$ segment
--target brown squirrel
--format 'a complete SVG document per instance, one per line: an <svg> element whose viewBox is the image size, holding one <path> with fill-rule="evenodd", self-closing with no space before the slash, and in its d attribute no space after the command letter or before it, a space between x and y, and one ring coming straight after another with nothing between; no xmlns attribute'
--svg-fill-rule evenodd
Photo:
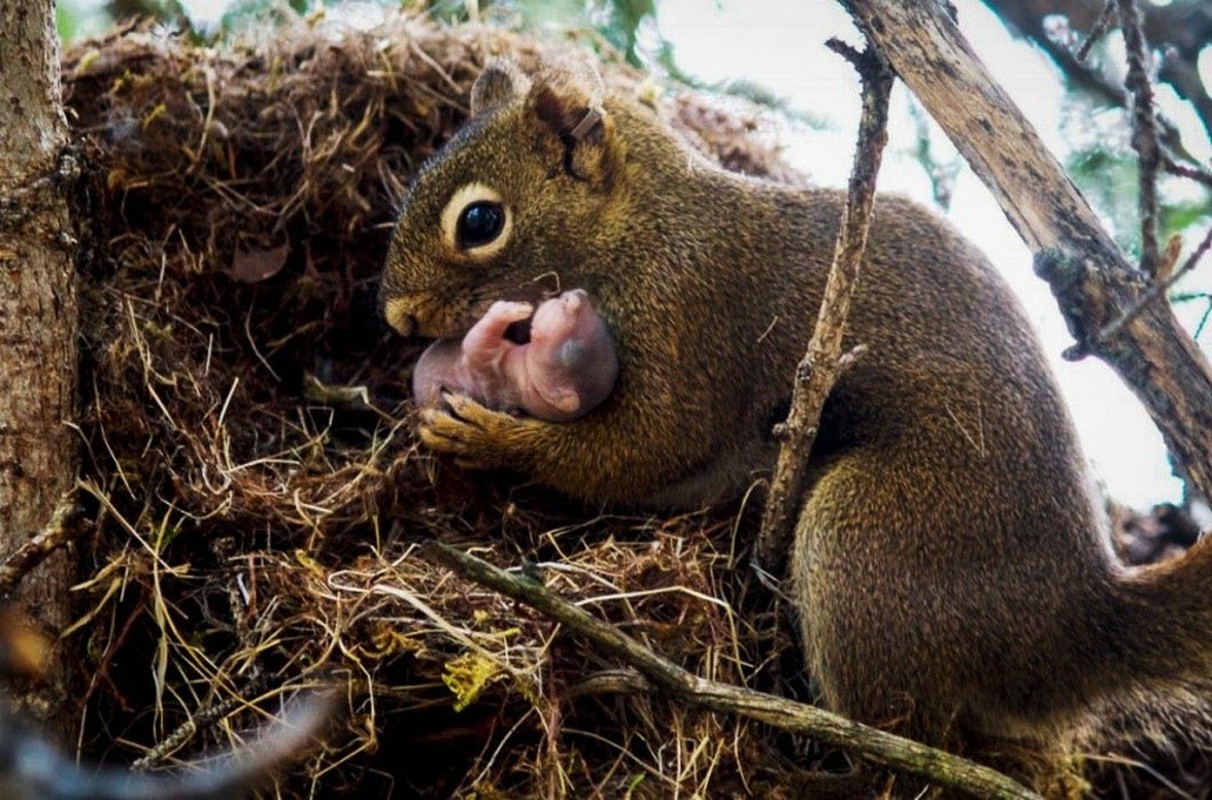
<svg viewBox="0 0 1212 800"><path fill-rule="evenodd" d="M901 198L877 199L859 290L852 307L846 346L866 344L870 352L845 374L826 403L790 564L791 595L799 613L806 661L828 708L926 742L962 750L971 740L1011 740L1052 751L1109 719L1201 709L1212 692L1212 545L1200 544L1180 560L1131 572L1118 563L1070 421L1035 337L1014 296L981 254L935 214ZM500 297L532 301L567 285L587 289L613 333L620 361L617 386L600 407L565 425L500 413L456 393L420 415L423 442L470 468L512 468L570 495L598 502L686 508L738 493L772 468L777 446L771 428L786 415L795 368L807 345L829 267L845 195L838 191L785 186L726 172L689 148L643 101L606 92L593 77L552 68L529 77L506 63L492 63L472 88L470 121L416 177L404 201L381 285L388 323L405 335L459 337Z"/></svg>
<svg viewBox="0 0 1212 800"><path fill-rule="evenodd" d="M542 302L537 308L530 303L497 301L461 340L443 338L428 347L417 362L413 376L413 397L419 408L439 405L442 391L458 391L496 410L519 410L541 420L557 422L578 419L601 403L613 389L617 373L617 356L608 329L583 290L576 289ZM516 342L509 337L511 326L529 321L528 341Z"/></svg>

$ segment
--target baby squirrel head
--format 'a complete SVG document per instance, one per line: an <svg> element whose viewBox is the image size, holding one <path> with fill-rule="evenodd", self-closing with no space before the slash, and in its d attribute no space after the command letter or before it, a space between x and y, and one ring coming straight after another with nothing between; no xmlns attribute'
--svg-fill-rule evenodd
<svg viewBox="0 0 1212 800"><path fill-rule="evenodd" d="M471 89L471 118L442 150L417 172L405 197L388 255L380 297L386 321L401 334L440 337L461 336L496 299L535 300L568 288L596 288L586 266L592 245L594 221L607 211L622 162L622 148L603 104L604 86L595 72L550 66L530 79L507 61L490 62Z"/></svg>

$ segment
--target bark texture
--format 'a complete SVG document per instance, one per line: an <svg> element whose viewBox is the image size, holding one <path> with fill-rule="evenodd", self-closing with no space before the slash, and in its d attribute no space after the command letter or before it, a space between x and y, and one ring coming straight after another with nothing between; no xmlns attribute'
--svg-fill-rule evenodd
<svg viewBox="0 0 1212 800"><path fill-rule="evenodd" d="M69 174L62 159L66 130L59 89L59 52L53 1L45 0L0 3L0 553L10 553L49 523L56 508L74 481L77 462L75 436L65 423L73 416L77 367L76 329L77 311L67 198ZM41 631L54 637L67 623L66 597L71 576L68 559L61 553L27 576L12 600ZM54 669L53 660L46 688L26 698L35 715L62 728L72 716L63 699L65 668Z"/></svg>
<svg viewBox="0 0 1212 800"><path fill-rule="evenodd" d="M1037 271L1048 280L1076 342L1075 355L1095 354L1114 369L1143 403L1196 491L1208 498L1212 492L1212 369L1189 335L1178 324L1164 298L1157 297L1147 275L1128 262L1031 125L980 62L940 2L905 3L894 0L848 0L847 5L901 77L944 130L993 194L1024 241L1036 252Z"/></svg>

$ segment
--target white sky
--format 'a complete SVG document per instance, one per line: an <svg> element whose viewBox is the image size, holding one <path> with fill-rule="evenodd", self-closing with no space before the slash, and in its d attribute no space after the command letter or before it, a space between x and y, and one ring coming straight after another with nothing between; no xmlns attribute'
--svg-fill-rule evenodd
<svg viewBox="0 0 1212 800"><path fill-rule="evenodd" d="M788 158L822 184L844 186L848 177L859 113L857 80L850 65L822 45L830 36L839 36L855 44L861 43L847 16L833 0L753 0L721 4L705 0L662 0L659 6L661 32L673 43L678 66L708 81L746 78L789 100L794 108L831 121L829 131L804 130L782 135ZM965 168L958 179L948 218L988 254L1019 295L1039 331L1070 407L1087 455L1099 477L1119 501L1140 507L1180 496L1181 486L1170 472L1161 438L1142 407L1110 369L1094 358L1077 363L1063 362L1059 353L1072 342L1046 284L1033 275L1030 254L983 185ZM1062 88L1053 66L1030 46L1011 37L995 16L976 0L956 0L961 28L983 60L1039 130L1048 147L1063 158L1066 144L1060 135ZM905 91L899 84L892 102L889 145L880 174L880 189L908 194L927 204L932 202L930 182L911 152L917 138ZM1207 145L1197 121L1190 116L1178 118L1188 144L1207 159ZM941 134L932 137L936 159L948 160L954 152Z"/></svg>
<svg viewBox="0 0 1212 800"><path fill-rule="evenodd" d="M674 46L679 67L707 81L745 78L789 100L793 107L829 121L828 130L803 129L781 135L788 158L822 184L844 186L848 176L859 112L857 80L850 65L823 46L827 38L838 35L857 45L860 40L835 0L748 0L742 3L711 0L660 0L659 29ZM1117 500L1139 507L1180 497L1180 484L1171 474L1161 439L1144 410L1114 373L1095 358L1074 364L1060 360L1060 352L1072 342L1046 285L1032 274L1030 255L982 184L965 168L956 183L948 217L986 252L1020 296L1044 342L1095 473ZM1060 133L1063 91L1054 67L1030 46L1009 36L995 16L976 0L956 0L961 28L987 65L1036 126L1048 146L1063 159L1066 144ZM911 153L917 137L905 90L899 85L893 99L889 145L880 176L880 187L931 203L931 183ZM1207 160L1212 154L1196 120L1177 105L1166 111L1176 119L1191 150ZM195 20L217 19L227 0L183 0ZM936 127L932 141L936 160L949 160L955 153ZM1212 49L1200 66L1212 72ZM1206 266L1202 282L1209 283Z"/></svg>

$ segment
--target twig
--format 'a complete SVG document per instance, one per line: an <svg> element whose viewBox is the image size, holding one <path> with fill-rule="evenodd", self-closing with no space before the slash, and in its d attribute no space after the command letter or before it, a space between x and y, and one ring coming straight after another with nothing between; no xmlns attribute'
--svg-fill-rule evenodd
<svg viewBox="0 0 1212 800"><path fill-rule="evenodd" d="M1069 44L1055 41L1045 29L1040 15L1035 11L1033 3L987 0L997 14L1017 28L1052 59L1070 81L1083 90L1098 99L1128 109L1129 99L1122 87L1112 84L1102 73L1082 60L1071 48ZM1159 141L1177 157L1192 164L1199 163L1184 145L1180 128L1158 111L1155 116L1159 129ZM1089 45L1095 41L1101 20L1095 20L1088 35L1087 42L1080 55L1086 55ZM1177 86L1176 91L1197 105L1196 110L1208 128L1207 117L1198 106L1199 100L1191 97ZM1145 11L1147 27L1149 18L1159 15L1161 7L1154 6ZM1159 77L1164 80L1165 61ZM1113 7L1116 0L1107 0Z"/></svg>
<svg viewBox="0 0 1212 800"><path fill-rule="evenodd" d="M1108 342L1129 323L1138 316L1145 307L1164 295L1179 280L1192 270L1203 256L1212 246L1212 228L1210 228L1201 242L1180 267L1167 276L1163 280L1155 281L1134 305L1098 332L1097 336L1098 342Z"/></svg>
<svg viewBox="0 0 1212 800"><path fill-rule="evenodd" d="M199 731L208 729L238 709L249 704L248 699L240 694L232 694L191 716L145 754L131 764L131 769L136 772L144 772L166 764L171 756ZM245 694L255 695L263 690L266 680L259 674L255 674L245 687Z"/></svg>
<svg viewBox="0 0 1212 800"><path fill-rule="evenodd" d="M1088 33L1085 41L1075 54L1077 61L1084 62L1088 56L1091 48L1106 32L1115 14L1115 0L1107 0L1097 20Z"/></svg>
<svg viewBox="0 0 1212 800"><path fill-rule="evenodd" d="M433 540L421 545L421 554L461 575L535 609L586 638L607 653L633 666L657 687L687 701L715 710L759 720L782 730L810 735L826 744L847 749L885 767L922 777L936 784L980 798L1035 798L1039 797L1001 773L951 754L850 720L816 707L748 689L707 680L674 664L616 628L552 593L543 584L523 573L511 574L469 554Z"/></svg>
<svg viewBox="0 0 1212 800"><path fill-rule="evenodd" d="M1212 318L1212 294L1205 294L1201 296L1207 301L1207 305L1202 315L1193 332L1193 337L1198 340L1202 334L1210 318Z"/></svg>
<svg viewBox="0 0 1212 800"><path fill-rule="evenodd" d="M165 797L180 800L228 800L245 796L249 788L286 760L297 757L307 748L325 723L331 719L336 695L329 692L316 694L294 701L254 740L194 771L152 775L134 774L124 768L84 768L58 752L4 710L0 710L0 758L5 766L4 781L5 797L37 797L43 800L160 800Z"/></svg>
<svg viewBox="0 0 1212 800"><path fill-rule="evenodd" d="M7 598L25 576L59 548L78 535L80 508L75 501L75 489L65 492L60 499L46 528L34 535L16 550L0 561L0 598Z"/></svg>
<svg viewBox="0 0 1212 800"><path fill-rule="evenodd" d="M1131 106L1133 123L1132 145L1138 154L1139 166L1139 204L1141 216L1141 242L1142 246L1141 265L1145 273L1152 276L1158 264L1157 175L1161 160L1156 123L1153 106L1153 89L1148 75L1147 64L1148 57L1139 12L1135 0L1117 0L1118 14L1127 52L1128 70L1125 85L1132 98Z"/></svg>
<svg viewBox="0 0 1212 800"><path fill-rule="evenodd" d="M1187 178L1202 184L1207 187L1212 188L1212 172L1197 166L1179 163L1168 153L1163 153L1162 160L1163 165L1167 172L1177 176Z"/></svg>
<svg viewBox="0 0 1212 800"><path fill-rule="evenodd" d="M801 504L806 482L806 467L825 399L842 373L861 352L859 348L843 355L842 340L871 221L876 179L886 139L888 100L894 76L885 59L869 41L862 54L836 39L826 44L854 64L863 83L862 113L847 202L843 212L833 260L814 332L805 356L797 367L789 416L778 432L784 436L771 484L754 553L756 565L767 571L784 559L793 533L794 515Z"/></svg>

